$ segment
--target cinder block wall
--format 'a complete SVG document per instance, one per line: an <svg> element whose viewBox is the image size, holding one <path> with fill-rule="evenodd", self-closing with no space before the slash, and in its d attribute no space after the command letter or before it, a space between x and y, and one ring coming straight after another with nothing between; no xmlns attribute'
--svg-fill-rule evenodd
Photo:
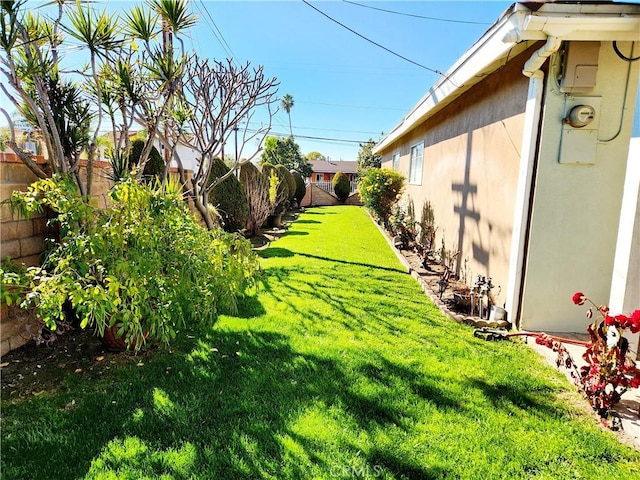
<svg viewBox="0 0 640 480"><path fill-rule="evenodd" d="M305 195L301 203L301 206L306 207L339 205L340 203L336 196L333 194L328 192L312 183L307 186ZM347 205L357 205L361 207L362 203L358 192L357 191L348 197L345 203Z"/></svg>
<svg viewBox="0 0 640 480"><path fill-rule="evenodd" d="M0 203L0 259L8 257L17 262L30 266L39 265L41 255L46 247L45 238L55 236L56 232L46 225L48 220L45 213L36 215L29 220L21 219L17 213L13 216L8 204ZM1 305L0 314L0 356L29 342L38 331L39 322L31 313L12 306ZM20 160L15 154L3 152L0 156L0 202L8 200L14 191L25 191L37 178ZM109 166L109 162L97 162L94 166L92 203L102 208L107 204L108 192L112 185L106 176ZM45 163L43 156L38 156L36 160L41 164Z"/></svg>
<svg viewBox="0 0 640 480"><path fill-rule="evenodd" d="M9 205L2 203L0 207L0 254L3 259L8 257L27 265L37 265L39 261L39 255L44 251L45 245L44 241L47 231L45 214L40 214L28 221L12 215ZM4 202L9 199L14 191L24 191L38 178L13 154L4 153L0 160L0 176L1 182L0 201ZM44 159L38 156L38 163L44 163Z"/></svg>

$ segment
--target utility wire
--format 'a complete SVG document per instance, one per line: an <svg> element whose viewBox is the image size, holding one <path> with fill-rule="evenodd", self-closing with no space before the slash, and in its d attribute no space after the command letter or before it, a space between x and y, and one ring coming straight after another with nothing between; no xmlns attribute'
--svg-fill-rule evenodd
<svg viewBox="0 0 640 480"><path fill-rule="evenodd" d="M378 43L370 39L359 33L337 20L333 18L308 2L307 0L302 0L304 4L305 4L315 10L322 15L363 39L388 52L406 61L419 67L445 77L447 76L439 70L433 69L421 64L401 55Z"/></svg>
<svg viewBox="0 0 640 480"><path fill-rule="evenodd" d="M345 139L325 137L311 136L299 135L295 135L295 138L309 139L314 140L327 141L349 143L366 143L369 141ZM280 133L272 131L268 133L272 136L283 137L289 137L291 133ZM258 130L249 129L248 127L247 132L255 132Z"/></svg>
<svg viewBox="0 0 640 480"><path fill-rule="evenodd" d="M384 12L399 15L423 19L435 21L447 22L452 23L470 24L483 25L491 25L491 23L485 22L464 21L464 20L447 19L420 15L407 13L384 9L367 5L362 4L355 2L347 0L342 0L343 2L366 8L367 8Z"/></svg>
<svg viewBox="0 0 640 480"><path fill-rule="evenodd" d="M235 60L235 56L230 46L219 29L212 16L205 4L204 1L200 0L201 7L198 7L203 15L203 17L209 28L222 47L225 52L230 58ZM206 12L206 16L204 15Z"/></svg>
<svg viewBox="0 0 640 480"><path fill-rule="evenodd" d="M308 127L296 126L295 129L311 130L324 131L346 133L354 133L371 134L375 135L381 132L363 131L359 131L339 129L335 129L315 127ZM273 124L277 127L288 128L288 124ZM247 123L250 125L256 125L260 123L258 122L251 121Z"/></svg>

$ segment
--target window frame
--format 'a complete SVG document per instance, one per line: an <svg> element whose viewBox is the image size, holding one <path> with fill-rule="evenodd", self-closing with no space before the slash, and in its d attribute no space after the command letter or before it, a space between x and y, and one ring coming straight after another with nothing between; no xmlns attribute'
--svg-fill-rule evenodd
<svg viewBox="0 0 640 480"><path fill-rule="evenodd" d="M392 154L392 169L398 171L399 169L400 153L398 152L396 152Z"/></svg>
<svg viewBox="0 0 640 480"><path fill-rule="evenodd" d="M415 144L410 147L410 163L409 168L408 183L414 185L421 185L422 183L423 170L424 158L424 141ZM417 161L417 153L415 156L414 153L420 150L420 155L419 164Z"/></svg>

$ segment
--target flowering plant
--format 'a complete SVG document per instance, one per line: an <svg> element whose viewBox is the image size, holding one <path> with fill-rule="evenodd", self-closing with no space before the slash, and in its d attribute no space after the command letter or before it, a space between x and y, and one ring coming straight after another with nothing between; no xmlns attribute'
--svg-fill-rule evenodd
<svg viewBox="0 0 640 480"><path fill-rule="evenodd" d="M621 399L621 395L631 388L640 388L640 370L636 366L634 359L628 355L629 341L622 335L627 328L632 333L640 332L640 310L635 310L631 315L610 315L609 309L606 305L598 306L582 292L577 292L572 296L573 303L580 306L587 304L591 305L586 314L587 318L594 320L587 328L591 341L585 343L586 349L583 358L587 364L578 369L563 345L548 335L541 335L536 339L537 343L548 346L558 353L558 364L572 370L571 375L575 382L581 389L593 407L605 424L611 410ZM594 310L599 314L594 319Z"/></svg>

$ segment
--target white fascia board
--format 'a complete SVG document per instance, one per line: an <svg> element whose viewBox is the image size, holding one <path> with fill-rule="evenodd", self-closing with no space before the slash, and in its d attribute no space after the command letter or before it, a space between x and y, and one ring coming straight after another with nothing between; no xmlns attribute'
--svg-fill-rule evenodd
<svg viewBox="0 0 640 480"><path fill-rule="evenodd" d="M427 93L396 127L389 132L373 149L373 153L380 154L399 138L408 132L484 78L488 74L495 70L507 56L513 58L530 45L522 42L544 40L550 36L557 37L565 41L640 41L640 5L598 4L562 4L546 3L536 12L531 11L523 5L518 3L509 8L502 16L447 72Z"/></svg>
<svg viewBox="0 0 640 480"><path fill-rule="evenodd" d="M640 41L640 19L639 15L623 17L599 16L595 17L592 15L570 18L555 16L546 16L530 15L524 25L524 29L520 34L521 39L525 40L539 37L541 33L547 36L561 37L565 41L573 40L578 41Z"/></svg>
<svg viewBox="0 0 640 480"><path fill-rule="evenodd" d="M524 15L522 11L509 16L504 16L479 39L430 89L394 129L390 132L374 147L373 152L378 153L413 128L420 122L435 112L436 108L444 106L475 84L480 82L486 75L496 68L495 63L506 56L511 49L516 46L516 42L504 42L503 40L517 25L518 17ZM523 49L527 47L523 45Z"/></svg>

